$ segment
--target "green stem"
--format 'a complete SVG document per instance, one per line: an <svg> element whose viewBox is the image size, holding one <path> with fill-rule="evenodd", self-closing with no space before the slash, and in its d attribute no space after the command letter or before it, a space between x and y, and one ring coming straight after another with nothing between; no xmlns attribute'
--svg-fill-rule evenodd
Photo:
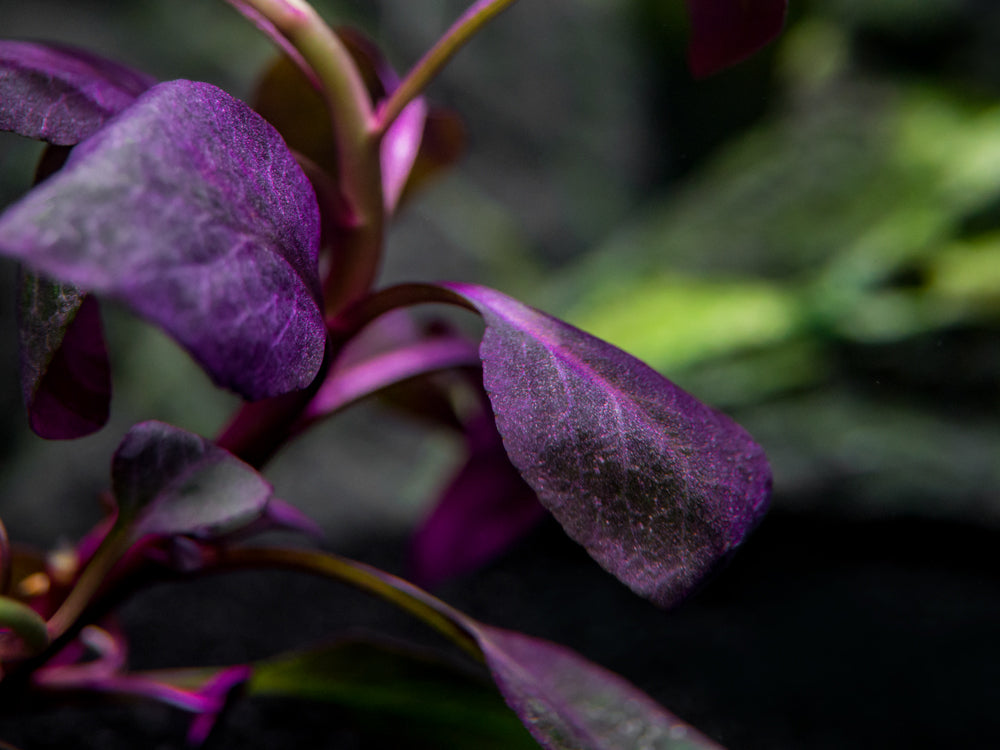
<svg viewBox="0 0 1000 750"><path fill-rule="evenodd" d="M379 108L375 129L379 137L388 129L408 103L420 94L427 85L462 47L484 26L502 11L513 5L516 0L478 0L461 16L431 49L416 63L393 93Z"/></svg>
<svg viewBox="0 0 1000 750"><path fill-rule="evenodd" d="M334 32L305 0L240 0L240 4L258 13L286 38L319 79L330 115L337 155L339 187L350 215L338 240L337 254L341 257L338 272L327 279L325 292L328 313L334 314L364 295L374 282L382 249L384 214L379 147L379 140L374 133L375 118L371 101L363 80L348 50Z"/></svg>
<svg viewBox="0 0 1000 750"><path fill-rule="evenodd" d="M0 625L7 627L17 634L33 654L43 651L49 645L49 637L45 622L33 609L18 601L0 595Z"/></svg>
<svg viewBox="0 0 1000 750"><path fill-rule="evenodd" d="M129 535L124 527L115 527L110 531L78 578L68 596L48 621L48 633L52 640L56 640L72 627L94 599L100 589L108 583L108 575L129 548L131 541Z"/></svg>
<svg viewBox="0 0 1000 750"><path fill-rule="evenodd" d="M478 661L483 661L482 651L475 639L463 625L465 617L448 605L402 579L358 562L329 553L304 549L258 548L247 547L221 550L215 563L204 572L226 569L267 568L281 568L309 573L338 581L378 597L413 615L450 640Z"/></svg>

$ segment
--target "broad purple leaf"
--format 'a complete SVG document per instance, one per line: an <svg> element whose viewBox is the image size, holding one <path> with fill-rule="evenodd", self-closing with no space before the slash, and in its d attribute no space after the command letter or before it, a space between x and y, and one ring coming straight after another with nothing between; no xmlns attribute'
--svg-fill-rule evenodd
<svg viewBox="0 0 1000 750"><path fill-rule="evenodd" d="M30 273L22 273L19 277L18 331L22 389L31 427L39 436L51 439L70 439L89 434L101 428L108 419L111 390L110 370L97 301L74 287L55 283Z"/></svg>
<svg viewBox="0 0 1000 750"><path fill-rule="evenodd" d="M507 458L492 418L487 413L468 424L466 440L469 453L465 463L444 490L434 509L414 535L411 550L411 563L414 580L425 586L432 586L452 577L475 569L496 557L533 528L546 515L536 496Z"/></svg>
<svg viewBox="0 0 1000 750"><path fill-rule="evenodd" d="M21 41L0 40L0 130L59 145L75 145L95 132L109 119L127 107L144 91L155 83L155 79L84 51L62 46Z"/></svg>
<svg viewBox="0 0 1000 750"><path fill-rule="evenodd" d="M73 151L65 167L0 216L0 253L19 259L38 272L121 301L174 336L220 385L255 400L308 386L321 366L325 343L317 267L319 216L313 189L276 131L246 106L210 84L176 81L156 85L124 112Z"/></svg>
<svg viewBox="0 0 1000 750"><path fill-rule="evenodd" d="M204 540L231 534L254 523L265 514L273 493L272 486L248 465L199 436L160 422L148 421L135 426L128 432L115 453L112 465L113 490L119 509L119 523L127 524L133 539L147 534L192 536Z"/></svg>
<svg viewBox="0 0 1000 750"><path fill-rule="evenodd" d="M574 538L606 569L643 596L666 608L680 602L732 553L767 510L772 476L763 451L738 424L697 400L635 358L602 341L494 290L469 284L443 284L482 313L486 327L480 350L485 384L508 455L545 506Z"/></svg>
<svg viewBox="0 0 1000 750"><path fill-rule="evenodd" d="M696 77L705 77L744 60L778 36L783 27L787 8L787 0L687 0L692 30L688 53L689 66Z"/></svg>

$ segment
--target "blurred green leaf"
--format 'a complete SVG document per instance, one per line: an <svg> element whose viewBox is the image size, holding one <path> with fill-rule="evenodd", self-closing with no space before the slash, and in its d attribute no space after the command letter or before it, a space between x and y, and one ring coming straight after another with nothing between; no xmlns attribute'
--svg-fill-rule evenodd
<svg viewBox="0 0 1000 750"><path fill-rule="evenodd" d="M330 703L344 710L365 728L383 733L407 735L406 746L418 739L434 748L472 748L486 750L513 750L538 747L494 686L487 680L426 654L387 645L361 641L345 641L324 648L274 659L256 666L248 688L249 695L314 699Z"/></svg>

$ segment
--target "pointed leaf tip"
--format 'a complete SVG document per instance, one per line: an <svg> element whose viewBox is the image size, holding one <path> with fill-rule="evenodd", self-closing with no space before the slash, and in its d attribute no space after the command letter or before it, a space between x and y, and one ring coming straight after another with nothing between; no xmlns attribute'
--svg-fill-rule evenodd
<svg viewBox="0 0 1000 750"><path fill-rule="evenodd" d="M771 473L763 451L738 424L702 403L635 358L602 341L496 291L469 284L443 284L480 311L487 325L480 349L484 378L500 433L510 459L556 519L606 569L643 596L666 608L686 598L738 545L765 513L770 497Z"/></svg>

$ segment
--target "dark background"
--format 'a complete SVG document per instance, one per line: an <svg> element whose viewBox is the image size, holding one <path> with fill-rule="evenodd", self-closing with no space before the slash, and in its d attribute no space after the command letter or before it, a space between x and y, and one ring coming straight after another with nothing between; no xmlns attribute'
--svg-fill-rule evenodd
<svg viewBox="0 0 1000 750"><path fill-rule="evenodd" d="M735 415L767 449L776 475L773 510L729 567L699 595L672 613L660 612L609 578L551 522L492 565L437 590L442 598L479 619L562 642L634 681L674 712L731 748L993 747L1000 732L1000 569L996 563L1000 491L1000 7L969 0L795 3L783 39L746 64L706 81L692 81L683 63L684 17L679 1L536 3L524 0L475 40L432 87L431 98L461 111L469 128L470 151L460 168L407 209L392 233L383 280L452 278L485 282L585 327L642 357L695 394ZM4 312L0 511L14 539L48 547L74 540L96 520L111 451L131 423L154 417L211 435L233 406L164 338L115 309L107 310L116 388L111 424L97 436L69 444L44 443L28 434L20 411L10 305ZM366 403L290 447L268 471L280 494L309 511L327 529L329 549L402 572L407 535L461 457L455 440ZM326 583L264 573L150 590L124 609L137 669L257 659L358 629L423 640L422 632L384 605ZM221 2L36 2L0 9L3 35L71 41L164 77L205 79L246 97L269 46ZM0 737L23 747L176 747L183 741L183 718L166 708L90 706L2 719ZM222 747L379 747L322 706L256 700L237 707L224 723ZM463 2L396 1L319 4L327 18L355 21L375 37L403 70L461 10ZM0 138L0 203L26 190L38 151L32 143ZM9 299L12 268L1 269Z"/></svg>

